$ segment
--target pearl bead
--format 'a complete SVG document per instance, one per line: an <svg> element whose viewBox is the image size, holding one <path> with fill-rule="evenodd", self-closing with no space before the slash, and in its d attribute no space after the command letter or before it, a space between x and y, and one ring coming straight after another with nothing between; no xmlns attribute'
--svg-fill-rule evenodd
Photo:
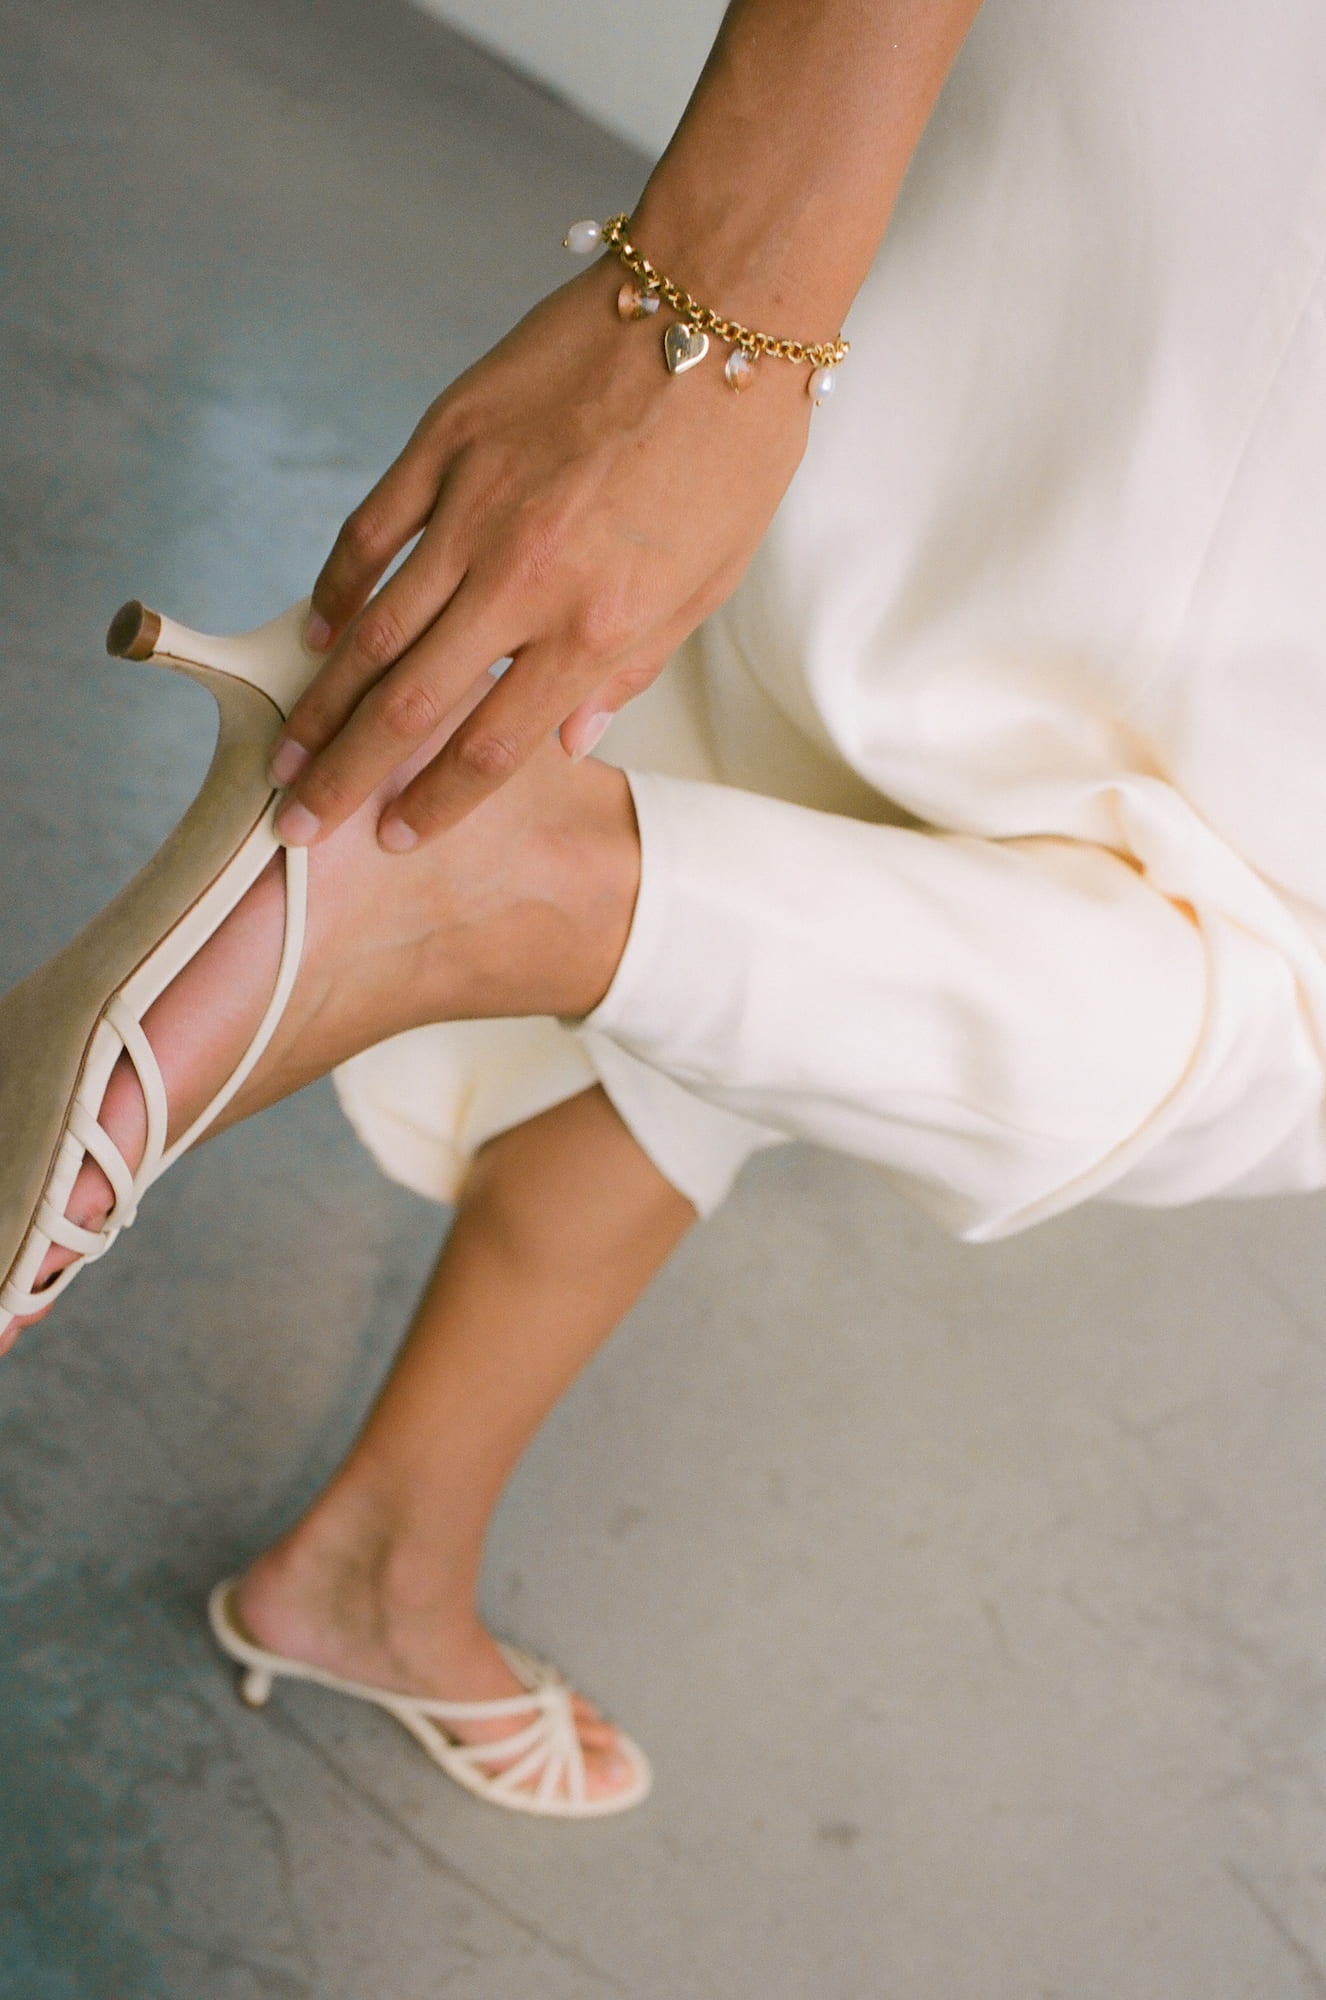
<svg viewBox="0 0 1326 2000"><path fill-rule="evenodd" d="M754 361L748 352L739 347L734 347L728 357L724 371L726 379L730 386L739 391L748 387L753 379Z"/></svg>
<svg viewBox="0 0 1326 2000"><path fill-rule="evenodd" d="M599 245L602 239L602 226L598 221L587 219L573 223L563 241L563 245L575 254L583 256L591 254Z"/></svg>
<svg viewBox="0 0 1326 2000"><path fill-rule="evenodd" d="M836 387L836 373L832 366L823 366L815 369L810 376L808 383L808 392L815 403L819 404L832 396Z"/></svg>

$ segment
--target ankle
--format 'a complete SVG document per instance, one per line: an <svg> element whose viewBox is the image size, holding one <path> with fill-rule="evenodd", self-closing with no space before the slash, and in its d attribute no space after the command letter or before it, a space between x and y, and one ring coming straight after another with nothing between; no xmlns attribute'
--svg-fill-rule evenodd
<svg viewBox="0 0 1326 2000"><path fill-rule="evenodd" d="M623 771L591 759L573 772L587 806L574 840L557 848L558 873L575 934L575 956L569 964L567 1003L554 1010L565 1018L578 1018L592 1011L606 994L622 957L631 926L641 875L640 839L631 790Z"/></svg>
<svg viewBox="0 0 1326 2000"><path fill-rule="evenodd" d="M244 1627L259 1644L349 1678L424 1693L443 1693L463 1685L483 1697L506 1689L492 1684L494 1649L477 1611L473 1579L449 1577L437 1561L427 1564L408 1550L391 1550L381 1562L313 1541L296 1530L255 1563L240 1580L237 1609Z"/></svg>
<svg viewBox="0 0 1326 2000"><path fill-rule="evenodd" d="M574 767L554 748L541 777L537 812L526 825L510 878L518 887L504 921L477 927L461 1013L473 1017L544 1014L573 1019L589 1013L607 990L622 955L631 924L640 876L639 839L629 785L622 771L591 759Z"/></svg>
<svg viewBox="0 0 1326 2000"><path fill-rule="evenodd" d="M374 1630L452 1622L475 1600L481 1550L469 1546L469 1538L421 1536L416 1519L389 1494L377 1491L369 1481L338 1482L251 1567L245 1578L249 1594L301 1605L336 1622Z"/></svg>
<svg viewBox="0 0 1326 2000"><path fill-rule="evenodd" d="M558 771L558 806L538 823L530 879L544 911L542 966L546 988L536 1004L521 1010L573 1019L589 1013L605 995L624 951L640 882L640 842L629 783L613 765L590 761Z"/></svg>

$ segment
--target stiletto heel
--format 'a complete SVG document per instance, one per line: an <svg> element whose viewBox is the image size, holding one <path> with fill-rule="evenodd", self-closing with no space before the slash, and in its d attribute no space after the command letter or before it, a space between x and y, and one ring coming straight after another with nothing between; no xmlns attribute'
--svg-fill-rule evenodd
<svg viewBox="0 0 1326 2000"><path fill-rule="evenodd" d="M305 599L268 623L245 634L226 636L202 634L146 607L138 600L129 600L114 614L106 635L106 651L113 657L161 665L208 685L224 706L221 687L244 690L260 693L279 714L270 718L272 738L323 661L304 647L302 633L309 602Z"/></svg>
<svg viewBox="0 0 1326 2000"><path fill-rule="evenodd" d="M0 1083L0 1315L12 1318L40 1313L133 1222L142 1193L214 1122L261 1057L284 1012L300 964L306 916L307 854L286 849L285 935L274 990L249 1048L201 1115L169 1144L166 1088L142 1023L144 1015L230 914L281 847L272 828L280 795L268 776L267 759L284 720L322 663L302 645L306 600L253 632L228 638L198 634L132 600L114 615L105 641L112 656L158 664L207 686L217 702L220 724L211 765L192 807L145 868L70 945L0 1001L0 1044L6 1059ZM135 1171L97 1120L106 1086L120 1056L129 1056L147 1107L147 1142ZM79 1169L89 1157L103 1170L114 1195L102 1229L82 1229L64 1215ZM56 1244L75 1253L72 1262L39 1291L33 1289L43 1260Z"/></svg>
<svg viewBox="0 0 1326 2000"><path fill-rule="evenodd" d="M240 1700L247 1706L256 1710L265 1707L269 1701L273 1686L272 1674L256 1669L242 1671L238 1679L238 1692Z"/></svg>

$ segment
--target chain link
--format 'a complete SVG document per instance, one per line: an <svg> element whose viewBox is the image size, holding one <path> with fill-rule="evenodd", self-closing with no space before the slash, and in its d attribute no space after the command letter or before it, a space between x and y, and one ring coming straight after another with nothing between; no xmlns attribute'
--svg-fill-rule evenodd
<svg viewBox="0 0 1326 2000"><path fill-rule="evenodd" d="M815 344L769 335L749 328L700 304L692 295L659 272L626 238L627 213L610 217L602 226L602 240L631 272L643 281L646 291L668 303L689 324L751 355L766 354L799 363L808 362L819 368L838 365L850 351L850 343L840 336L833 341Z"/></svg>

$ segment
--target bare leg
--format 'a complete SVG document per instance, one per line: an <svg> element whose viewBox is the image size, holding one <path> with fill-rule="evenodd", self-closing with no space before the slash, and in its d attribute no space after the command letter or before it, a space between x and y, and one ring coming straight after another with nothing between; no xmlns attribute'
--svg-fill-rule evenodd
<svg viewBox="0 0 1326 2000"><path fill-rule="evenodd" d="M497 1137L478 1155L452 1230L397 1361L350 1455L306 1514L243 1577L241 1616L258 1641L347 1677L420 1694L476 1700L518 1692L518 1685L478 1618L475 1601L485 1530L507 1476L539 1423L624 1314L695 1219L695 1211L651 1163L596 1087ZM627 1773L612 1757L613 1730L585 1703L579 1710L591 1792L611 1790ZM506 1722L466 1729L471 1740L502 1735Z"/></svg>
<svg viewBox="0 0 1326 2000"><path fill-rule="evenodd" d="M463 1701L515 1693L519 1687L476 1618L474 1593L484 1528L511 1465L548 1408L667 1255L694 1213L636 1145L601 1092L591 1091L494 1141L482 1157L400 1362L347 1466L306 1518L246 1578L240 1606L259 1640L364 1681ZM311 856L310 927L298 982L275 1039L223 1122L233 1123L386 1036L422 1022L495 1015L587 1013L606 990L626 939L638 879L639 850L628 786L619 771L592 759L573 767L551 742L502 791L438 844L406 857L384 855L373 835L381 794ZM275 865L145 1018L177 1129L203 1104L242 1050L269 993L281 936L282 882ZM133 1073L123 1064L109 1087L100 1118L131 1163L143 1146L143 1103ZM616 1789L608 1761L613 1732L583 1710L591 1790ZM111 1200L99 1168L87 1163L69 1208L93 1227ZM474 1740L509 1730L509 1723L464 1729Z"/></svg>

